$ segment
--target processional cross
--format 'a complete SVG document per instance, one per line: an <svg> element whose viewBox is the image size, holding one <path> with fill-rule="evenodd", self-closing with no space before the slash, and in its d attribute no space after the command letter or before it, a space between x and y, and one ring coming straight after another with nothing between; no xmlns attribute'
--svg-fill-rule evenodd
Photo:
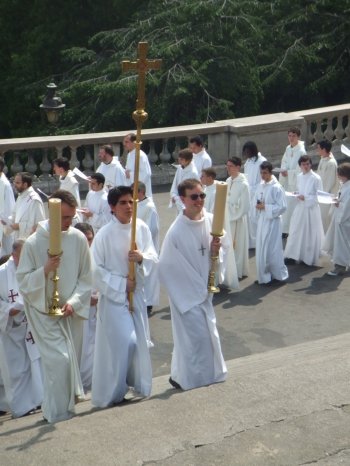
<svg viewBox="0 0 350 466"><path fill-rule="evenodd" d="M140 149L142 144L141 135L142 124L146 121L148 115L145 110L145 93L146 75L149 70L156 70L160 69L162 60L159 59L147 60L148 42L139 42L138 47L138 57L136 61L122 61L122 72L133 71L137 71L138 77L138 85L136 105L136 109L132 115L137 127L137 132L135 146L135 163L134 170L133 193L133 207L131 231L131 250L136 250L136 229L137 207L138 192L139 170ZM129 279L135 280L135 266L134 262L129 262ZM133 312L133 293L129 292L129 308L130 312Z"/></svg>

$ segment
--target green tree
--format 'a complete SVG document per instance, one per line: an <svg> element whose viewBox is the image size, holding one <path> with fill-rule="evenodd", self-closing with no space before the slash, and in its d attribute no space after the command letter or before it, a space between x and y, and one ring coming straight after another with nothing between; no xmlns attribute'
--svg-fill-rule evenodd
<svg viewBox="0 0 350 466"><path fill-rule="evenodd" d="M45 94L45 86L53 79L60 81L66 74L72 71L63 64L61 50L74 46L83 47L87 44L88 38L99 31L116 27L121 27L130 19L135 9L148 2L142 0L102 0L98 2L94 0L59 0L55 2L48 0L3 0L0 4L0 57L3 71L0 76L0 95L1 103L0 128L3 134L20 135L31 135L40 128L40 116L38 112L38 107L40 103L39 96Z"/></svg>
<svg viewBox="0 0 350 466"><path fill-rule="evenodd" d="M12 135L46 133L45 125L39 121L38 96L44 93L44 85L54 78L59 85L63 99L67 106L60 130L61 134L129 129L134 126L131 113L135 106L136 88L136 74L122 74L120 62L124 59L136 59L137 42L144 40L150 44L149 58L163 58L162 70L148 75L146 108L150 115L146 124L151 127L197 123L278 111L289 111L316 106L337 104L349 101L350 93L347 79L350 57L350 4L349 0L209 0L158 0L146 1L104 0L98 4L90 0L63 0L53 6L48 0L36 0L31 8L28 0L11 0L22 12L29 8L31 28L20 13L17 25L24 31L19 38L9 20L14 19L14 10L8 6L0 6L0 38L6 38L6 46L0 46L0 55L8 72L0 76L0 96L5 103L2 119L8 125Z"/></svg>

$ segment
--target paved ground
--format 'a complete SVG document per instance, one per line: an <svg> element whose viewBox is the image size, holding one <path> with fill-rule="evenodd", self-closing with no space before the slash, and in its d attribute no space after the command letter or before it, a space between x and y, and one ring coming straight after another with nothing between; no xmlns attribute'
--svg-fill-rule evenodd
<svg viewBox="0 0 350 466"><path fill-rule="evenodd" d="M254 253L250 259L250 276L240 282L241 289L238 293L223 289L220 294L213 296L224 355L227 360L331 336L350 331L349 304L350 293L349 284L349 275L341 277L331 277L325 274L331 267L329 260L325 257L322 261L323 267L311 267L300 265L289 266L290 277L287 284L279 287L268 287L254 284L256 278ZM162 292L160 307L156 309L150 320L151 332L155 347L152 353L154 376L168 374L172 347L170 317L167 296ZM168 209L169 197L167 188L163 188L163 192L155 194L155 201L161 216L162 238L175 215L173 209Z"/></svg>
<svg viewBox="0 0 350 466"><path fill-rule="evenodd" d="M104 466L153 465L166 466L209 466L213 465L288 466L313 464L321 466L350 465L350 420L349 365L350 333L339 336L228 361L229 377L225 383L186 392L170 389L165 375L154 379L153 395L147 400L134 399L117 407L104 410L94 410L88 401L77 405L78 415L71 420L52 425L43 423L41 413L15 420L3 419L0 425L0 465L13 466L99 465Z"/></svg>
<svg viewBox="0 0 350 466"><path fill-rule="evenodd" d="M255 262L251 256L251 276L241 282L241 291L234 293L224 289L214 300L225 358L228 362L229 376L225 383L188 392L181 392L171 389L167 382L172 345L170 317L166 295L162 293L161 304L150 319L152 338L155 344L152 354L155 380L151 399L140 401L136 399L112 409L97 411L92 408L89 401L78 405L78 416L72 420L54 425L43 424L41 413L21 419L0 418L0 465L147 465L298 465L315 464L319 466L350 465L350 415L349 365L350 333L349 304L349 277L330 277L324 274L331 266L325 258L323 267L289 266L290 278L287 284L279 287L255 286ZM162 236L173 217L173 211L167 209L168 195L163 192L155 195L162 222Z"/></svg>

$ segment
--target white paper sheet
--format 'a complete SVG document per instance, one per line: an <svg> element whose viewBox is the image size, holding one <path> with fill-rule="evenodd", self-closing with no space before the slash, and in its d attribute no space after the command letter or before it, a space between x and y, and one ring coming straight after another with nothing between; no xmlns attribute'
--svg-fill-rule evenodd
<svg viewBox="0 0 350 466"><path fill-rule="evenodd" d="M75 167L73 170L73 173L77 176L83 179L84 180L89 182L90 181L89 177L82 172L82 171Z"/></svg>
<svg viewBox="0 0 350 466"><path fill-rule="evenodd" d="M287 197L295 197L299 196L299 193L295 192L290 192L286 191L285 194Z"/></svg>
<svg viewBox="0 0 350 466"><path fill-rule="evenodd" d="M347 156L349 156L350 158L350 149L348 148L343 144L341 146L341 152Z"/></svg>
<svg viewBox="0 0 350 466"><path fill-rule="evenodd" d="M318 202L322 204L334 204L336 201L334 194L318 190L317 193Z"/></svg>
<svg viewBox="0 0 350 466"><path fill-rule="evenodd" d="M35 188L39 193L43 195L48 199L49 197L49 195L48 195L44 192L38 188Z"/></svg>

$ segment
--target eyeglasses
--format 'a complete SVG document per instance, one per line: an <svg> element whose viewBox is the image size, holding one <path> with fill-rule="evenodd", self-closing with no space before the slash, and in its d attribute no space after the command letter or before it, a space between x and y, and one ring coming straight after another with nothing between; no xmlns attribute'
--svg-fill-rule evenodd
<svg viewBox="0 0 350 466"><path fill-rule="evenodd" d="M195 201L199 199L197 198L203 199L201 200L205 199L206 195L206 193L202 192L204 193L196 194L192 194L188 196L186 197L188 197L192 200Z"/></svg>

